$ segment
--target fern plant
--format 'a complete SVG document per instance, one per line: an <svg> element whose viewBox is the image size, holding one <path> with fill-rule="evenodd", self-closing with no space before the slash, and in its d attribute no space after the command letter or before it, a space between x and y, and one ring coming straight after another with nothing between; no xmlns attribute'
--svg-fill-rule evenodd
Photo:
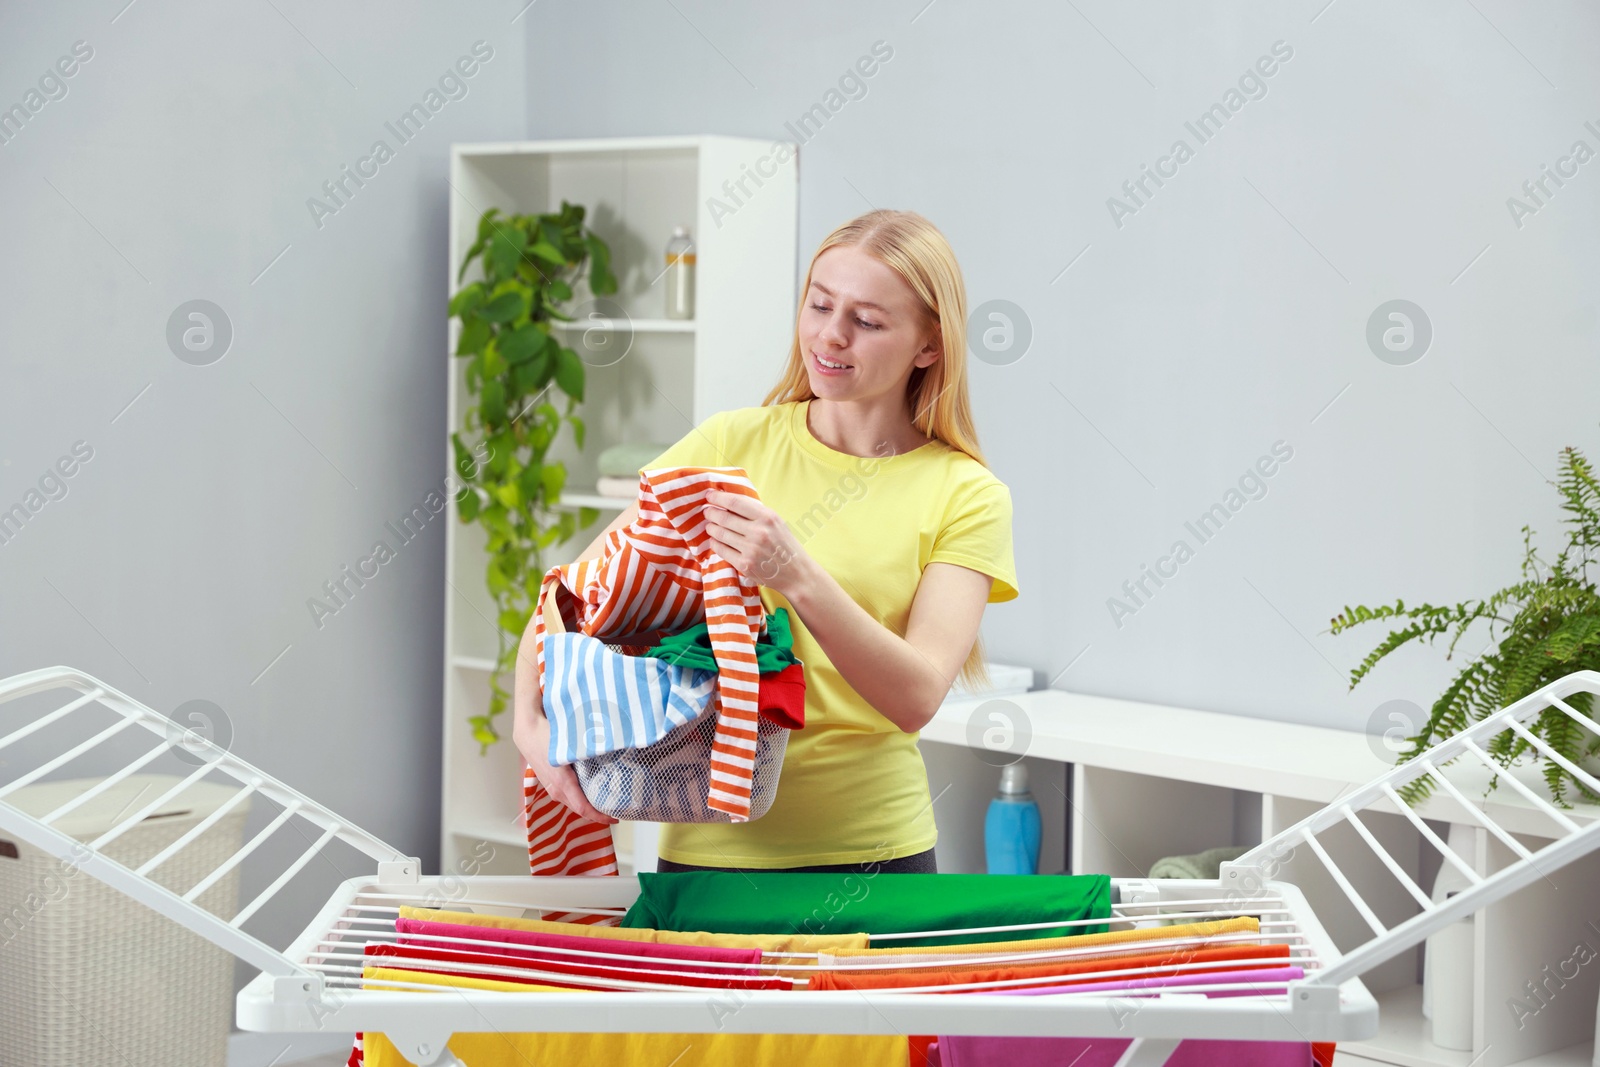
<svg viewBox="0 0 1600 1067"><path fill-rule="evenodd" d="M482 278L459 289L449 302L449 315L462 321L456 356L467 360L463 379L474 402L464 410L464 426L451 436L456 467L464 486L456 498L460 521L478 523L486 534L486 582L497 608L498 655L486 711L468 720L483 750L500 738L493 721L508 706L510 696L499 680L514 670L519 640L528 623L544 572L543 551L596 521L598 509L556 510L566 478L565 464L545 459L563 424L570 424L577 447L583 449L585 425L573 409L584 398L584 361L552 331L552 321L572 321L560 308L573 298L573 285L587 267L589 288L596 295L616 292L607 243L584 226L585 208L563 201L559 213L503 215L492 207L480 216L476 238L460 265L458 285L474 261L481 261ZM545 396L553 387L565 396L564 410Z"/></svg>
<svg viewBox="0 0 1600 1067"><path fill-rule="evenodd" d="M1446 606L1421 605L1407 608L1403 601L1375 608L1346 606L1331 622L1334 634L1376 620L1404 620L1350 673L1352 690L1382 659L1413 641L1432 644L1448 635L1447 660L1474 624L1486 623L1492 648L1465 665L1433 704L1428 719L1397 755L1401 763L1547 684L1580 669L1600 670L1600 598L1594 579L1600 575L1596 552L1600 545L1600 484L1584 455L1570 446L1561 451L1556 487L1561 495L1568 542L1548 565L1532 545L1533 531L1525 525L1521 580L1484 598ZM1527 728L1574 764L1600 753L1600 741L1557 709L1547 708ZM1592 801L1600 797L1554 761L1545 761L1541 772L1556 802L1566 807L1571 786ZM1486 748L1503 768L1528 755L1537 764L1543 755L1514 732L1498 734ZM1413 804L1432 792L1433 779L1423 776L1400 792ZM1591 694L1578 693L1566 700L1584 715L1593 715Z"/></svg>

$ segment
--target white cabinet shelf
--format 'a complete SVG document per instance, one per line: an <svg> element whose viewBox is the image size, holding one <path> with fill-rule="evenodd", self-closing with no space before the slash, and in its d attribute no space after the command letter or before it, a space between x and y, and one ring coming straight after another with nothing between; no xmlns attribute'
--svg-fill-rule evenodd
<svg viewBox="0 0 1600 1067"><path fill-rule="evenodd" d="M568 486L560 505L565 511L587 506L603 512L595 523L543 554L546 567L571 561L632 500L597 495L597 455L613 443L675 442L717 411L759 404L783 371L796 315L797 168L795 158L774 165L772 141L714 136L675 136L454 145L451 153L448 291L454 293L461 260L475 238L478 219L491 206L507 214L555 211L564 200L586 208L585 222L609 244L619 291L598 300L580 283L565 311L576 321L552 324L559 338L586 359L585 401L577 409L587 425L586 447L579 453L568 431L559 435L546 458L566 464ZM496 721L501 740L482 754L467 720L485 711L499 642L496 608L486 589L484 541L480 528L452 520L447 527L443 721L442 870L457 871L491 851L497 870L526 871L525 843L520 831L521 760L512 743L509 712ZM679 224L690 225L696 248L695 319L665 319L665 242ZM442 364L448 388L448 431L460 431L469 398L462 375L466 361L447 355ZM763 182L732 214L714 218L710 209L726 182L758 168ZM653 866L652 837L624 826L616 835L619 858L628 869L636 846ZM627 351L610 359L586 354L583 334L596 329L618 334ZM455 350L460 323L450 320L448 353ZM447 472L453 456L446 440L441 463ZM462 284L481 275L474 265Z"/></svg>
<svg viewBox="0 0 1600 1067"><path fill-rule="evenodd" d="M1077 694L1052 689L1007 696L1007 715L1028 738L1026 761L1046 827L1041 868L1144 878L1155 859L1221 845L1254 845L1285 829L1390 767L1364 734ZM1380 1033L1369 1041L1339 1045L1336 1067L1382 1064L1411 1067L1591 1067L1600 962L1589 961L1520 1027L1509 1002L1530 997L1525 982L1541 982L1582 943L1600 953L1600 852L1562 868L1480 911L1473 920L1475 1047L1470 1053L1437 1048L1421 1016L1420 946L1370 970L1362 979L1380 1002ZM967 748L982 733L971 726L985 699L948 701L920 735L938 804L940 870L982 870L981 813L997 786L998 771ZM1346 825L1318 837L1382 921L1391 927L1417 912L1416 903ZM1334 942L1346 949L1370 936L1370 930L1315 857L1291 853L1277 876L1302 888ZM1451 772L1466 797L1534 849L1553 833L1547 818L1505 784L1484 798L1488 769L1477 779ZM1439 855L1394 807L1372 807L1361 819L1414 881L1431 886ZM1415 809L1443 838L1452 822L1475 826L1476 868L1481 876L1505 866L1513 855L1448 795L1435 795ZM1580 803L1564 813L1580 827L1600 819L1600 805ZM1535 768L1523 767L1512 772L1539 795L1548 795Z"/></svg>
<svg viewBox="0 0 1600 1067"><path fill-rule="evenodd" d="M605 496L594 493L578 493L563 491L559 506L563 508L574 509L580 507L591 507L603 511L620 512L633 502L633 498L624 498Z"/></svg>
<svg viewBox="0 0 1600 1067"><path fill-rule="evenodd" d="M638 319L631 318L624 320L598 317L580 321L552 321L552 328L566 332L594 329L613 330L619 328L627 328L637 333L694 333L696 324L691 320L675 320L660 318Z"/></svg>

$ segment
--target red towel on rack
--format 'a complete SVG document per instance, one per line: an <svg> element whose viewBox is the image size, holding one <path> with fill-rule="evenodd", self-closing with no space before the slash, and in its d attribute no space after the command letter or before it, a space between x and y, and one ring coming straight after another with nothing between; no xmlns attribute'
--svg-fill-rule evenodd
<svg viewBox="0 0 1600 1067"><path fill-rule="evenodd" d="M679 467L641 472L638 519L606 536L599 560L581 560L548 570L541 584L539 604L548 596L569 629L604 640L660 631L674 633L706 621L718 670L717 715L708 806L738 822L748 819L760 688L754 645L766 620L758 586L743 577L715 552L705 528L706 495L714 489L756 498L755 490L740 467ZM551 798L529 769L524 770L524 794L531 874L617 874L609 827L585 821ZM546 629L542 610L535 614L535 648L538 679L544 679Z"/></svg>
<svg viewBox="0 0 1600 1067"><path fill-rule="evenodd" d="M645 962L611 963L576 960L532 948L496 950L486 948L425 946L408 937L401 937L398 945L368 944L363 951L367 957L396 957L392 959L373 958L370 965L467 977L591 990L615 989L614 985L581 981L586 977L664 985L735 989L793 989L793 981L780 977L685 972L662 974ZM473 968L491 967L506 969L487 973Z"/></svg>

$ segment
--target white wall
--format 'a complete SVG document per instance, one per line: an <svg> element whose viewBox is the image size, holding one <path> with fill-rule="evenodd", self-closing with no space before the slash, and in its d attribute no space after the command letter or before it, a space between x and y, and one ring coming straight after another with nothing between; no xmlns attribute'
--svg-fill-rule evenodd
<svg viewBox="0 0 1600 1067"><path fill-rule="evenodd" d="M1599 455L1600 158L1587 164L1519 229L1505 202L1580 139L1600 153L1600 12L1592 5L1328 0L1224 5L910 2L867 5L836 0L804 5L539 6L529 19L530 40L604 41L605 48L546 53L529 68L529 130L534 137L707 132L778 138L880 40L894 53L800 148L802 266L831 227L873 206L917 209L943 229L961 258L971 304L1008 299L1031 321L1032 346L1009 366L973 361L973 398L986 458L1013 490L1021 599L989 610L983 631L994 658L1033 666L1039 685L1358 730L1391 697L1429 704L1458 664L1424 651L1402 658L1349 694L1346 674L1387 631L1321 632L1345 603L1452 601L1485 594L1516 577L1524 522L1556 543L1556 450L1571 443ZM1418 303L1433 325L1432 347L1409 367L1380 362L1364 338L1369 315L1391 298ZM1183 529L1281 439L1294 455L1207 545ZM1207 144L1185 129L1279 41L1292 51ZM1118 627L1106 603L1183 537L1195 555ZM1119 227L1106 201L1183 138L1194 154ZM777 373L784 353L751 353Z"/></svg>
<svg viewBox="0 0 1600 1067"><path fill-rule="evenodd" d="M212 701L233 733L232 749L435 867L437 862L444 519L435 520L319 631L305 602L444 478L447 150L451 142L514 137L525 125L522 3L321 5L297 0L228 4L112 3L0 7L0 108L19 103L58 57L83 40L94 54L0 149L4 233L0 270L0 509L22 501L44 471L81 439L94 454L0 551L0 675L62 662L81 667L169 713L190 700ZM219 304L233 324L232 348L210 366L180 362L165 340L169 315L196 297ZM481 39L493 53L406 145L385 129ZM305 203L384 138L395 156L318 227ZM264 936L282 944L309 916L288 914ZM266 864L246 867L245 900L261 889ZM313 886L300 905L326 899Z"/></svg>

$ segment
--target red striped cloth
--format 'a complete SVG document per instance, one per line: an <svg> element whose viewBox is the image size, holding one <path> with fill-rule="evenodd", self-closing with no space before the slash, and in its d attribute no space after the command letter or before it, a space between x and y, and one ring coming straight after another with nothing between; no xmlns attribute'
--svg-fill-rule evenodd
<svg viewBox="0 0 1600 1067"><path fill-rule="evenodd" d="M716 552L706 531L706 495L714 489L759 499L744 470L736 467L676 467L641 473L636 521L606 535L600 557L551 568L542 580L538 604L549 598L570 630L610 642L659 631L673 634L705 621L718 669L716 702L717 726L713 741L708 807L741 822L748 819L757 732L759 681L755 645L765 619L758 585L746 580ZM587 822L553 800L530 770L524 770L524 810L529 838L530 872L536 875L618 873L609 827ZM544 678L546 625L542 610L535 615L535 653L538 679Z"/></svg>
<svg viewBox="0 0 1600 1067"><path fill-rule="evenodd" d="M642 472L636 522L608 534L599 560L581 560L548 571L536 602L536 675L542 685L545 664L544 612L537 610L548 592L569 629L606 641L663 630L675 633L705 621L718 667L717 722L707 805L736 821L748 820L759 707L759 675L754 647L765 620L758 585L747 581L714 550L705 529L706 494L714 489L760 499L741 467L681 467ZM610 827L585 820L552 799L530 769L524 766L524 818L529 840L530 874L543 875L618 875ZM617 925L618 917L581 912L545 913L546 920ZM363 1037L358 1033L348 1061L349 1067L363 1067Z"/></svg>

